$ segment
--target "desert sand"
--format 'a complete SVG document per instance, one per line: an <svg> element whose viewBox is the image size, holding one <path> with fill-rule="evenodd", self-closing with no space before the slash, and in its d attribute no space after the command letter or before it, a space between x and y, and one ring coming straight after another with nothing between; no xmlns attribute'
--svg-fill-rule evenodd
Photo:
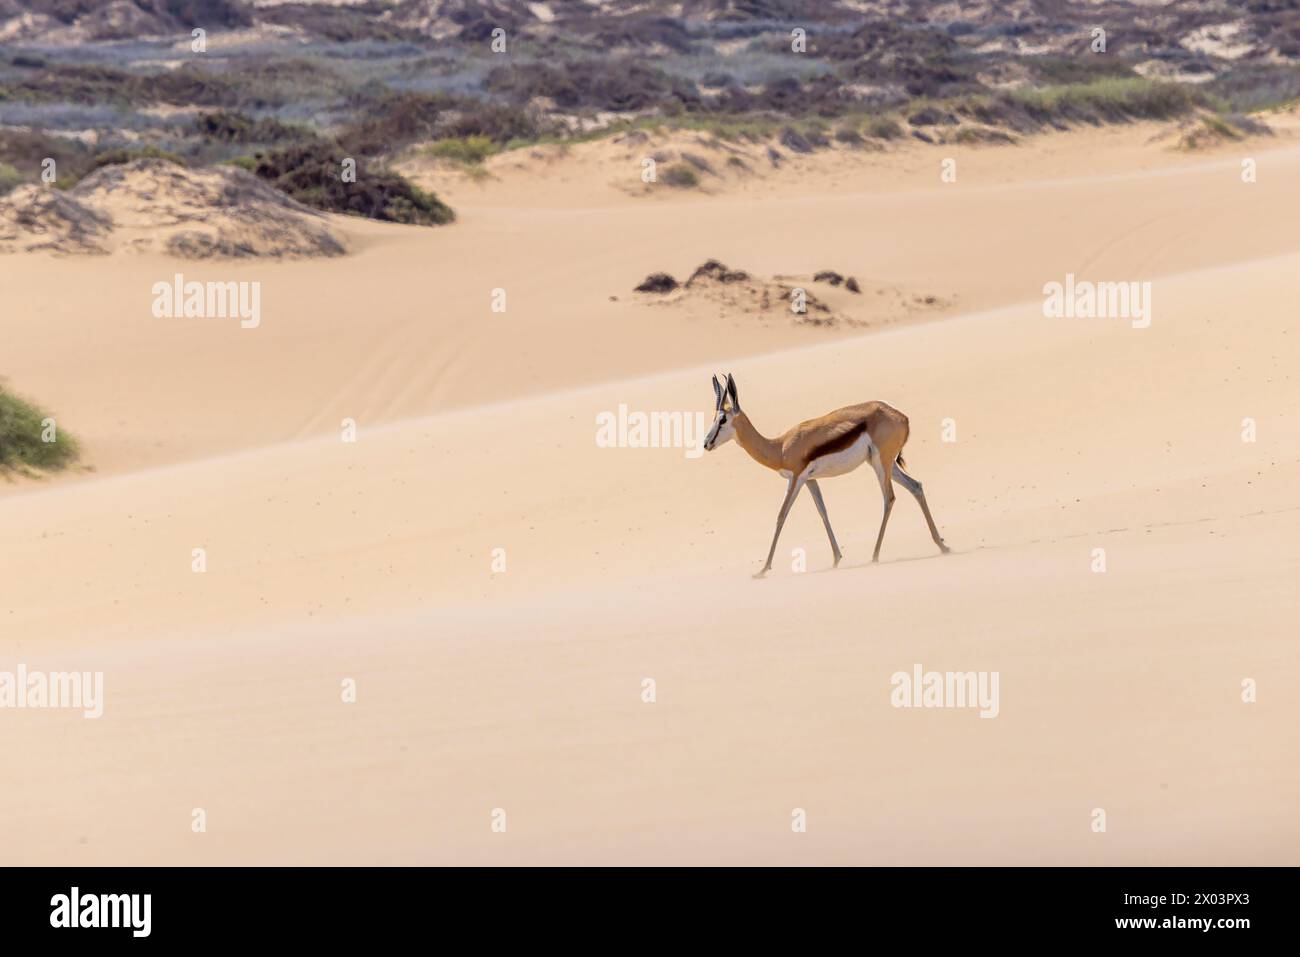
<svg viewBox="0 0 1300 957"><path fill-rule="evenodd" d="M426 172L459 214L456 225L430 230L329 219L350 254L298 262L181 260L151 252L85 257L0 255L0 349L9 385L49 406L83 441L88 469L55 479L0 483L0 667L104 672L104 717L32 709L4 714L3 864L465 863L1296 864L1300 859L1296 622L1300 608L1300 336L1295 313L1300 261L1300 144L1286 132L1193 155L1170 150L1153 125L1040 136L1010 148L924 147L802 158L737 189L642 195L614 143L559 157L503 156L485 181ZM619 409L711 412L713 371L734 372L746 412L768 435L841 405L883 398L911 417L907 458L954 553L937 555L914 501L900 491L879 565L870 564L881 499L869 470L824 483L845 561L837 570L809 497L795 503L770 577L756 582L785 484L731 444L701 457L680 448L602 448L595 441L597 415ZM864 324L815 330L711 308L654 307L630 291L651 271L684 276L710 256L765 277L835 269L884 290L940 296L939 307L905 313L833 292ZM180 271L187 279L262 282L262 325L153 317L150 286ZM924 668L1000 673L1000 714L891 707L891 674ZM1152 322L1044 317L1042 286L1065 277L1152 282ZM938 164L951 155L959 178L941 184ZM1242 183L1242 158L1257 160L1258 182ZM791 832L793 809L807 811L807 833ZM207 549L207 572L190 570L195 547ZM340 441L343 419L356 420L356 442Z"/></svg>

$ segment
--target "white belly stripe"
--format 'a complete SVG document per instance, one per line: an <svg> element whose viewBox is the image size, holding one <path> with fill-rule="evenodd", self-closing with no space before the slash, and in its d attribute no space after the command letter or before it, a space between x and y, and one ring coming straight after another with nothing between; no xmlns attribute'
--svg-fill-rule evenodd
<svg viewBox="0 0 1300 957"><path fill-rule="evenodd" d="M845 474L857 468L874 455L874 448L869 434L864 431L854 443L844 450L826 455L813 460L804 471L805 478L831 477Z"/></svg>

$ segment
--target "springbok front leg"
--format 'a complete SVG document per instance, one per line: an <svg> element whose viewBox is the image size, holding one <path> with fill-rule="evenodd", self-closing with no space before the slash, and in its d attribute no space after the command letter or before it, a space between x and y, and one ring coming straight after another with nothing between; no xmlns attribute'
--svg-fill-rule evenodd
<svg viewBox="0 0 1300 957"><path fill-rule="evenodd" d="M878 453L874 453L872 464L875 466L884 502L882 519L872 558L873 563L878 562L878 558L895 497L890 474L892 463L880 462Z"/></svg>
<svg viewBox="0 0 1300 957"><path fill-rule="evenodd" d="M944 554L951 550L945 543L938 531L925 498L922 483L909 475L899 466L895 464L894 473L900 484L914 496L921 508L934 542Z"/></svg>
<svg viewBox="0 0 1300 957"><path fill-rule="evenodd" d="M803 484L803 480L799 477L792 475L789 480L789 486L778 517L772 542L764 568L753 577L762 578L771 570L774 554L782 528L792 504Z"/></svg>
<svg viewBox="0 0 1300 957"><path fill-rule="evenodd" d="M834 567L838 566L842 558L842 554L832 529L822 495L817 480L811 479L806 482L822 520L833 552L834 560Z"/></svg>

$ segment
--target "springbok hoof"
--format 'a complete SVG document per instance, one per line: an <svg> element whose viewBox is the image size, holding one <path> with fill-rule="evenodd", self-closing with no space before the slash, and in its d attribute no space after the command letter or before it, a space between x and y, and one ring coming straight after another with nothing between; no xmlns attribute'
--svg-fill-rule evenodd
<svg viewBox="0 0 1300 957"><path fill-rule="evenodd" d="M755 573L752 577L755 579L761 579L765 578L767 574L770 569L766 567Z"/></svg>

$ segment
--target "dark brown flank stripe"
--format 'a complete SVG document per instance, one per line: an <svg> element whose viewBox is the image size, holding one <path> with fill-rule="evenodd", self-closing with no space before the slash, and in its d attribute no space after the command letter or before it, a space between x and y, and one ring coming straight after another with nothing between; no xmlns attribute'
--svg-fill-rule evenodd
<svg viewBox="0 0 1300 957"><path fill-rule="evenodd" d="M867 430L868 424L864 419L842 435L821 445L814 448L809 454L807 461L810 464L820 457L841 452L847 449Z"/></svg>

